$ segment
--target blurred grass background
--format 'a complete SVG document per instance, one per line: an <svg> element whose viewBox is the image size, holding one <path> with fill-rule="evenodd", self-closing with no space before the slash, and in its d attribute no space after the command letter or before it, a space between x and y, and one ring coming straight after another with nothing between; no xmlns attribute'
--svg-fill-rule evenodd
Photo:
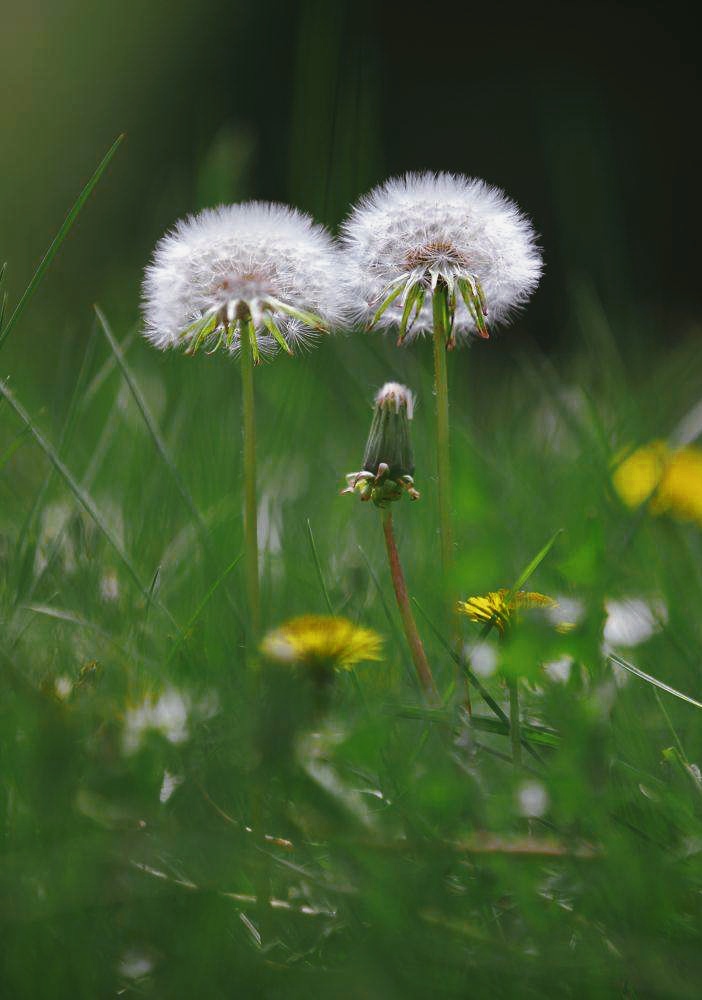
<svg viewBox="0 0 702 1000"><path fill-rule="evenodd" d="M700 526L625 510L611 488L611 462L623 448L671 434L698 402L702 383L695 184L689 136L698 94L684 9L676 4L500 4L483 8L305 2L92 5L66 0L16 5L3 12L0 60L7 98L0 109L0 246L12 307L83 183L119 131L128 136L2 352L2 375L79 484L88 490L139 582L4 401L0 403L0 641L1 995L16 997L172 996L361 997L558 996L697 997L700 972L700 728L698 709L614 671L602 652L607 600L643 598L668 612L626 658L672 686L700 698ZM556 529L565 529L529 586L584 606L577 628L564 635L537 616L491 653L498 670L483 681L502 705L504 676L522 678L526 714L543 741L522 772L511 767L507 733L488 731L491 713L475 694L472 727L455 706L439 718L424 710L398 628L376 512L336 493L362 456L373 391L389 377L404 381L419 394L414 431L420 504L400 504L395 518L409 585L430 620L440 623L429 344L401 351L379 336L338 335L299 360L280 359L256 372L265 625L327 607L309 542L312 529L331 607L385 636L385 660L339 678L328 720L310 722L309 691L283 673L269 673L256 697L243 666L241 551L239 386L236 367L222 359L158 355L138 337L139 284L154 242L178 216L219 201L256 197L290 200L333 227L356 196L394 171L456 169L501 185L535 218L548 267L537 297L510 331L450 357L457 559L451 590L461 598L510 584ZM124 740L142 698L172 688L186 700L188 739L175 743L152 730L130 754ZM92 308L99 301L165 444L163 459ZM432 666L444 691L457 680L452 661L418 611ZM246 833L256 808L289 848ZM546 840L564 852L545 858L503 849ZM568 683L549 681L543 663L572 657ZM251 901L264 884L278 903L268 910ZM528 781L547 804L529 818Z"/></svg>

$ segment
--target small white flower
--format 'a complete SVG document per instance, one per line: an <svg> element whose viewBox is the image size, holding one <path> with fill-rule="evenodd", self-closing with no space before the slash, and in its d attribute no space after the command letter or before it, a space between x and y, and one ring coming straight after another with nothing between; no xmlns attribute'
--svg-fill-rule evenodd
<svg viewBox="0 0 702 1000"><path fill-rule="evenodd" d="M552 681L559 683L567 683L569 679L574 660L572 656L565 654L559 658L548 662L544 664L543 669Z"/></svg>
<svg viewBox="0 0 702 1000"><path fill-rule="evenodd" d="M526 302L538 284L542 268L542 258L531 223L502 191L478 179L445 173L423 173L393 178L363 197L344 224L343 239L358 317L370 325L399 326L401 339L432 331L432 294L440 281L447 287L454 323L448 346L473 334L488 337L487 322L503 323Z"/></svg>
<svg viewBox="0 0 702 1000"><path fill-rule="evenodd" d="M119 963L119 973L126 978L135 980L140 979L150 974L154 967L154 963L151 957L144 952L138 949L130 949L124 953Z"/></svg>
<svg viewBox="0 0 702 1000"><path fill-rule="evenodd" d="M209 209L178 222L158 243L143 284L145 335L159 349L184 346L193 354L201 347L239 349L243 324L253 332L251 347L255 360L263 353L281 347L290 352L293 345L307 342L315 335L344 320L344 278L335 246L327 231L298 210L274 203L252 202Z"/></svg>
<svg viewBox="0 0 702 1000"><path fill-rule="evenodd" d="M560 631L568 631L580 624L585 614L585 606L583 601L578 598L562 595L556 595L554 605L546 609L545 614L550 623Z"/></svg>
<svg viewBox="0 0 702 1000"><path fill-rule="evenodd" d="M605 652L613 646L633 647L647 641L667 622L668 612L664 602L660 601L649 602L642 598L629 598L620 600L606 600L605 605L607 616L604 628L604 646Z"/></svg>
<svg viewBox="0 0 702 1000"><path fill-rule="evenodd" d="M104 602L113 602L119 599L119 583L116 571L110 568L102 576L100 582L100 593L101 597Z"/></svg>
<svg viewBox="0 0 702 1000"><path fill-rule="evenodd" d="M471 648L466 650L467 657L472 671L478 676L482 678L488 678L494 674L498 665L498 652L496 646L492 643L487 641L483 641L476 644Z"/></svg>
<svg viewBox="0 0 702 1000"><path fill-rule="evenodd" d="M178 787L184 782L185 778L181 775L173 774L166 769L164 772L162 784L159 794L159 800L161 804L165 804L171 797Z"/></svg>
<svg viewBox="0 0 702 1000"><path fill-rule="evenodd" d="M541 817L547 811L549 804L549 796L545 787L539 781L526 781L520 787L517 795L519 811L522 816L533 818Z"/></svg>
<svg viewBox="0 0 702 1000"><path fill-rule="evenodd" d="M125 715L123 738L124 751L128 754L136 752L140 747L145 734L149 731L157 732L174 745L183 744L189 737L189 720L192 715L202 718L210 718L218 709L218 703L215 695L208 695L195 705L189 696L169 686L158 697L149 694L138 704L129 708Z"/></svg>
<svg viewBox="0 0 702 1000"><path fill-rule="evenodd" d="M73 688L73 682L67 675L61 675L55 679L54 686L56 695L60 700L64 700L68 699L72 692Z"/></svg>

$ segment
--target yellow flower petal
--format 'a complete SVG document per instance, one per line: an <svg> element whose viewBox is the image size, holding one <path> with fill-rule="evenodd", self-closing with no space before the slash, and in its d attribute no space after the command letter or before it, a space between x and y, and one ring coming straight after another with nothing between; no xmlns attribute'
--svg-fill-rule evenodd
<svg viewBox="0 0 702 1000"><path fill-rule="evenodd" d="M280 662L313 666L326 664L347 669L359 662L381 659L381 637L372 630L358 626L346 618L320 615L307 615L291 619L267 635L261 645L261 650L268 658Z"/></svg>

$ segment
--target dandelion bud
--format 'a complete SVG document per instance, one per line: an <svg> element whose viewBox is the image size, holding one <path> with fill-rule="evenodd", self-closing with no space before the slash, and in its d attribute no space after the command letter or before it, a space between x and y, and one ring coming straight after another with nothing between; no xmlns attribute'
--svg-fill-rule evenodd
<svg viewBox="0 0 702 1000"><path fill-rule="evenodd" d="M405 490L413 500L420 497L413 485L414 461L410 437L410 422L413 416L414 396L408 388L396 382L387 382L376 395L373 418L365 450L362 471L347 474L348 487L342 492L347 493L358 491L363 501L372 500L377 507L385 507L390 502L399 500Z"/></svg>

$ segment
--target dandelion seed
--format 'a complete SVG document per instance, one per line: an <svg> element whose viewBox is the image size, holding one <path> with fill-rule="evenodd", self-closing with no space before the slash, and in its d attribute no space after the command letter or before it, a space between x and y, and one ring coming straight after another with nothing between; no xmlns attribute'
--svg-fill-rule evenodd
<svg viewBox="0 0 702 1000"><path fill-rule="evenodd" d="M356 625L346 618L320 615L306 615L291 619L266 635L261 645L261 650L269 659L283 664L300 665L312 668L333 668L348 669L360 662L381 660L382 639L372 630Z"/></svg>
<svg viewBox="0 0 702 1000"><path fill-rule="evenodd" d="M275 203L253 202L209 209L180 221L158 244L144 280L145 335L158 348L184 347L190 355L201 349L211 353L221 348L234 352L241 348L243 327L250 333L250 349L255 360L280 348L289 352L343 321L345 304L343 274L331 236L305 214Z"/></svg>

